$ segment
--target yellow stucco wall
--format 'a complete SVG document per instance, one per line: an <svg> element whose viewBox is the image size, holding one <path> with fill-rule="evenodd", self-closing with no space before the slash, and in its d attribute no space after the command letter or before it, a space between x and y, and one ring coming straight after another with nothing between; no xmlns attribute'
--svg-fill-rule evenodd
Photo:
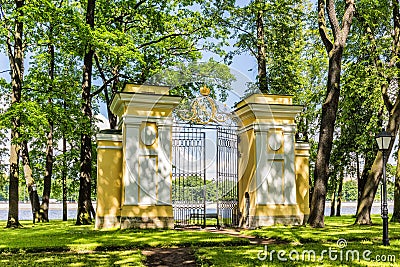
<svg viewBox="0 0 400 267"><path fill-rule="evenodd" d="M310 215L309 200L309 186L310 188L309 181L309 150L304 148L299 148L295 150L296 182L296 195L298 206L299 204L300 211L306 215Z"/></svg>
<svg viewBox="0 0 400 267"><path fill-rule="evenodd" d="M164 86L143 85L137 84L126 84L123 90L123 92L143 93L153 93L167 95L169 94L169 91L170 87Z"/></svg>
<svg viewBox="0 0 400 267"><path fill-rule="evenodd" d="M239 167L239 210L243 215L245 211L245 193L248 192L250 199L250 208L255 206L255 195L254 189L250 188L252 179L255 178L255 172L256 168L255 159L255 139L254 130L249 130L240 134L239 150L240 154ZM250 214L255 212L250 210Z"/></svg>
<svg viewBox="0 0 400 267"><path fill-rule="evenodd" d="M114 141L104 141L98 140L98 146L97 159L98 163L97 176L97 210L96 215L101 217L108 216L120 216L122 181L122 142Z"/></svg>
<svg viewBox="0 0 400 267"><path fill-rule="evenodd" d="M253 94L245 99L245 100L239 102L236 106L238 108L242 107L248 103L265 104L273 104L288 105L292 105L293 103L292 98L293 100L293 96L289 95L283 95L263 94Z"/></svg>

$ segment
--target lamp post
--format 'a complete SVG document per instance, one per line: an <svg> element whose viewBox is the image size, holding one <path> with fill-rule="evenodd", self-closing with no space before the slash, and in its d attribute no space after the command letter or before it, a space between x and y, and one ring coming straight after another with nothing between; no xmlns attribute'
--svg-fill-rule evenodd
<svg viewBox="0 0 400 267"><path fill-rule="evenodd" d="M392 135L388 132L387 131L383 131L380 133L375 137L378 145L379 150L382 152L383 164L382 172L383 174L383 181L382 179L383 184L382 197L383 198L382 207L383 233L383 243L384 247L389 245L388 230L388 213L387 196L387 192L386 169L386 153L389 148L392 139Z"/></svg>

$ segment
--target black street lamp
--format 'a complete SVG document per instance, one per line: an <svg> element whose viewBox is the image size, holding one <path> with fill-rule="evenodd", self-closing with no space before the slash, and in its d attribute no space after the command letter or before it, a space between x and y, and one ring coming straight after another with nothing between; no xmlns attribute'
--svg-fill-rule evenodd
<svg viewBox="0 0 400 267"><path fill-rule="evenodd" d="M383 230L383 243L384 247L389 245L388 229L388 213L387 196L387 192L386 169L386 156L387 150L388 150L393 137L390 133L386 131L383 131L380 133L375 137L378 145L379 150L382 152L383 160L383 166L382 170L383 176L383 188L382 193L383 203L381 208L382 208Z"/></svg>

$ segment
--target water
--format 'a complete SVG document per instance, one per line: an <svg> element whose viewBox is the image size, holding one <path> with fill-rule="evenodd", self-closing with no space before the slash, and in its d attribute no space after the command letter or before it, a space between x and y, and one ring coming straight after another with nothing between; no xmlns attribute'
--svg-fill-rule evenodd
<svg viewBox="0 0 400 267"><path fill-rule="evenodd" d="M356 213L357 203L355 202L343 202L341 208L341 215L355 215ZM371 210L371 214L381 214L381 203L379 202L374 202L374 203ZM326 202L324 214L326 215L324 216L329 216L331 207L330 206L330 202ZM393 212L394 203L391 201L392 202L388 202L388 208L389 214L392 214Z"/></svg>
<svg viewBox="0 0 400 267"><path fill-rule="evenodd" d="M52 203L50 204L49 213L49 220L62 220L63 216L62 204L56 203ZM19 206L19 220L32 220L33 216L31 208L31 205L26 203L20 203ZM77 204L75 203L69 203L67 207L67 217L69 220L76 219L77 213ZM0 221L4 221L7 220L8 216L8 204L6 203L0 203Z"/></svg>

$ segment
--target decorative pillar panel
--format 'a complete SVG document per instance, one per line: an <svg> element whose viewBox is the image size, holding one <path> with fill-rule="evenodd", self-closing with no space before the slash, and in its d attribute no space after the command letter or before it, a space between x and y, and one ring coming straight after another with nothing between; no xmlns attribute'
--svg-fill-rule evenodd
<svg viewBox="0 0 400 267"><path fill-rule="evenodd" d="M139 156L139 171L138 176L139 184L138 182L139 192L139 198L138 205L153 205L157 204L157 189L158 181L157 162L158 164L157 156L153 156L147 155L149 156Z"/></svg>
<svg viewBox="0 0 400 267"><path fill-rule="evenodd" d="M285 183L284 190L284 204L296 204L296 192L295 159L295 125L291 126L284 127L284 163L285 161L284 176Z"/></svg>
<svg viewBox="0 0 400 267"><path fill-rule="evenodd" d="M163 205L172 205L172 196L171 191L172 185L171 181L172 181L171 149L172 132L172 128L173 120L167 120L160 124L158 129L159 137L159 141L158 164L158 173L159 177L157 194L157 198L158 204Z"/></svg>
<svg viewBox="0 0 400 267"><path fill-rule="evenodd" d="M255 129L255 133L256 137L255 140L256 146L256 162L255 160L256 168L256 179L255 186L253 183L252 189L256 194L256 204L263 203L267 203L270 195L262 193L267 192L269 188L268 184L270 179L268 179L271 168L270 164L268 164L268 160L266 146L266 139L267 133L264 131L260 131L259 129Z"/></svg>
<svg viewBox="0 0 400 267"><path fill-rule="evenodd" d="M239 184L249 189L250 201L249 227L255 227L280 223L299 224L304 222L304 197L299 203L299 183L304 183L304 175L299 179L295 179L298 172L297 168L305 166L300 164L300 160L296 160L295 153L295 116L302 110L301 106L292 105L292 98L289 96L267 95L255 94L238 103L235 112L241 122L240 132L249 131L254 131L255 136L254 140L246 140L250 145L243 146L239 144L240 154L251 154L250 147L255 147L255 179L251 179L245 169L252 169L244 164L241 156L239 164L241 167ZM244 196L239 195L239 201L240 213L245 214ZM255 195L255 201L252 202L251 195ZM241 189L239 194L244 194Z"/></svg>
<svg viewBox="0 0 400 267"><path fill-rule="evenodd" d="M124 174L124 205L137 205L139 200L139 189L138 184L139 170L139 166L137 160L139 156L139 139L138 141L139 133L139 128L140 124L126 124L123 128L124 144L124 161L125 165Z"/></svg>

